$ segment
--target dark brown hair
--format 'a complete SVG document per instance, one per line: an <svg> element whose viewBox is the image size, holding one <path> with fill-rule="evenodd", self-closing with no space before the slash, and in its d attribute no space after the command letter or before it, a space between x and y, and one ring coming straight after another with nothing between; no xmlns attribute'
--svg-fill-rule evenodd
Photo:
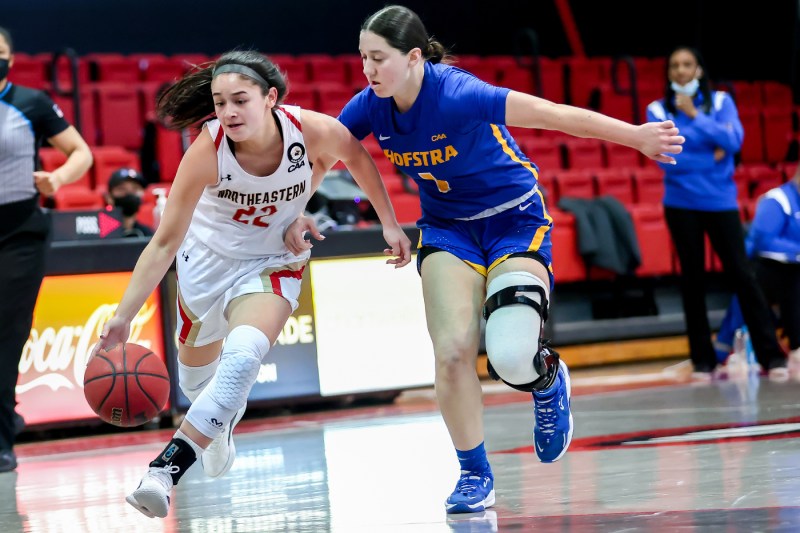
<svg viewBox="0 0 800 533"><path fill-rule="evenodd" d="M216 61L197 66L159 96L157 103L157 115L162 122L172 129L181 129L196 124L214 114L214 104L211 91L211 85L214 69L226 65L240 65L253 70L261 79L239 74L245 79L261 87L262 94L266 95L272 86L278 90L278 102L281 102L287 91L286 79L275 64L263 55L255 51L230 51L225 53Z"/></svg>
<svg viewBox="0 0 800 533"><path fill-rule="evenodd" d="M449 62L448 52L444 46L433 37L428 35L424 25L417 14L404 6L394 5L389 5L368 17L362 25L361 31L369 31L384 38L390 46L406 54L414 48L420 48L423 58L432 63Z"/></svg>
<svg viewBox="0 0 800 533"><path fill-rule="evenodd" d="M672 88L669 78L669 61L674 54L680 51L685 51L692 55L701 69L701 75L698 79L698 90L703 96L703 101L700 107L702 111L706 114L710 113L712 102L710 84L706 65L702 55L697 49L687 46L678 46L671 51L667 58L667 62L666 66L667 72L667 80L665 90L665 97L664 104L666 109L673 114L678 113L675 104L675 92Z"/></svg>

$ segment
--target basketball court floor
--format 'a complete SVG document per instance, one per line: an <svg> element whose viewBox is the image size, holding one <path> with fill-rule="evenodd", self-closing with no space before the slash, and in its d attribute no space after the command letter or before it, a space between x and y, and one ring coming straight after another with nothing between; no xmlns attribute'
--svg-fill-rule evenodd
<svg viewBox="0 0 800 533"><path fill-rule="evenodd" d="M173 494L171 512L165 520L148 519L123 502L126 494L135 488L148 462L161 450L172 431L138 431L110 436L22 444L17 448L21 464L16 472L0 474L0 531L5 532L365 532L575 532L650 531L713 532L800 531L800 382L774 383L765 379L697 384L675 381L659 369L611 374L609 369L573 372L574 439L569 452L556 464L540 464L534 456L530 434L533 415L528 396L490 382L485 383L487 445L495 476L497 506L481 514L445 515L443 503L456 482L457 462L430 390L409 391L391 405L320 411L301 415L244 419L236 431L237 459L232 471L219 480L205 479L199 465L189 470Z"/></svg>

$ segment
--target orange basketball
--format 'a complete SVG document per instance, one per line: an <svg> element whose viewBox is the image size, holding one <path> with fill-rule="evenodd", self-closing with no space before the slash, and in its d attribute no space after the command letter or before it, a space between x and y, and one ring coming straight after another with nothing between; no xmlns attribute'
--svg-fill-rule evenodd
<svg viewBox="0 0 800 533"><path fill-rule="evenodd" d="M169 377L166 367L160 358L148 348L133 343L119 344L110 351L101 351L88 363L84 376L84 394L88 404L99 417L106 422L121 427L139 426L153 419L162 411L168 400L170 387Z"/></svg>

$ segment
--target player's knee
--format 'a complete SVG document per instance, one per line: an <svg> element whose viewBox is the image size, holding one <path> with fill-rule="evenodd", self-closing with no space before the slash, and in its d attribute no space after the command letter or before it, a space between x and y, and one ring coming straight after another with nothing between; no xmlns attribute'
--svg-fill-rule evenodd
<svg viewBox="0 0 800 533"><path fill-rule="evenodd" d="M445 339L441 339L435 343L434 349L435 353L435 367L437 380L457 381L462 375L469 374L474 376L475 372L475 359L477 351L477 343L468 341L467 342L466 335L452 335Z"/></svg>
<svg viewBox="0 0 800 533"><path fill-rule="evenodd" d="M540 339L542 328L547 316L549 287L546 283L531 273L521 271L501 274L491 281L487 289L487 298L483 314L487 320L485 336L488 361L492 371L510 386L524 390L533 389L535 384L546 372L537 357L540 351Z"/></svg>
<svg viewBox="0 0 800 533"><path fill-rule="evenodd" d="M258 329L251 326L244 325L235 327L230 333L226 339L220 363L215 376L211 393L214 400L223 408L237 410L245 404L251 388L256 381L262 360L269 350L270 346L269 339Z"/></svg>
<svg viewBox="0 0 800 533"><path fill-rule="evenodd" d="M193 401L208 384L214 375L221 359L218 358L210 364L196 367L186 365L179 360L178 365L179 386L186 397Z"/></svg>

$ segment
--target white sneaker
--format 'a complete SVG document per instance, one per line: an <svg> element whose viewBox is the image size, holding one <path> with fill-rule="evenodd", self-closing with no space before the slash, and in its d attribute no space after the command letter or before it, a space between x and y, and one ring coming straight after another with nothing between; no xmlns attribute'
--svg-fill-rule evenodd
<svg viewBox="0 0 800 533"><path fill-rule="evenodd" d="M776 367L768 370L768 377L770 381L779 383L783 383L788 381L790 377L790 373L788 367Z"/></svg>
<svg viewBox="0 0 800 533"><path fill-rule="evenodd" d="M170 502L170 495L173 483L171 474L176 473L181 469L171 464L164 467L151 467L142 479L136 490L126 497L127 502L145 515L151 518L157 517L164 518L168 514Z"/></svg>
<svg viewBox="0 0 800 533"><path fill-rule="evenodd" d="M214 478L220 477L229 471L233 464L236 455L235 446L232 436L235 425L239 422L246 410L246 404L236 414L233 420L224 430L221 435L215 438L206 450L200 456L201 463L207 476Z"/></svg>

